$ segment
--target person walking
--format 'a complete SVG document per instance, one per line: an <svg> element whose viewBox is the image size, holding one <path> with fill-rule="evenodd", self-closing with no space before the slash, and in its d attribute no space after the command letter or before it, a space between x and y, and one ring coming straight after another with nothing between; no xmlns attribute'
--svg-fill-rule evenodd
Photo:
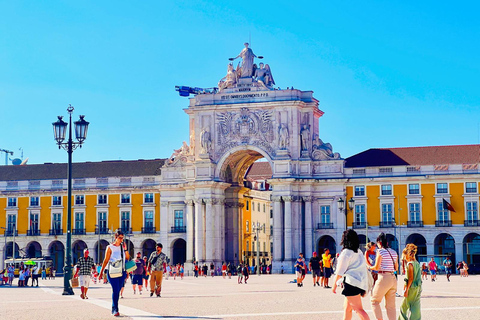
<svg viewBox="0 0 480 320"><path fill-rule="evenodd" d="M417 247L413 244L407 244L405 249L406 271L404 290L404 299L400 308L400 315L398 320L421 320L421 315L420 300L422 289L422 277L420 264L416 261L415 256L417 252Z"/></svg>
<svg viewBox="0 0 480 320"><path fill-rule="evenodd" d="M78 259L77 263L77 267L76 271L75 276L79 278L79 284L81 288L81 293L80 297L83 299L88 299L87 294L86 296L88 290L91 276L92 270L95 271L95 264L93 258L89 256L89 251L87 247L83 252L83 256Z"/></svg>
<svg viewBox="0 0 480 320"><path fill-rule="evenodd" d="M8 267L7 271L8 277L8 283L11 287L13 282L14 276L14 269L15 271L13 264L12 264Z"/></svg>
<svg viewBox="0 0 480 320"><path fill-rule="evenodd" d="M25 279L24 286L27 287L28 287L28 280L30 279L31 275L31 269L29 267L25 267L25 274L24 272Z"/></svg>
<svg viewBox="0 0 480 320"><path fill-rule="evenodd" d="M137 252L137 255L135 260L136 268L133 272L132 281L132 283L134 294L136 294L136 287L138 284L138 290L140 295L142 294L143 276L144 278L145 270L145 262L142 258L141 252Z"/></svg>
<svg viewBox="0 0 480 320"><path fill-rule="evenodd" d="M156 245L156 251L152 252L149 258L148 262L147 269L150 273L150 298L155 293L157 297L161 297L161 288L163 277L163 271L167 262L167 256L162 252L163 246L159 241Z"/></svg>
<svg viewBox="0 0 480 320"><path fill-rule="evenodd" d="M332 258L330 252L331 251L327 248L324 249L324 253L322 256L323 263L324 275L323 284L324 288L331 288L329 285L329 278L331 277L332 273Z"/></svg>
<svg viewBox="0 0 480 320"><path fill-rule="evenodd" d="M436 262L434 261L434 257L432 257L431 260L428 265L429 267L430 274L431 276L431 280L432 282L436 281L436 276L438 267L437 266Z"/></svg>
<svg viewBox="0 0 480 320"><path fill-rule="evenodd" d="M376 245L374 242L370 242L366 244L365 258L367 266L372 267L375 265L376 259ZM378 272L374 270L370 270L371 273L374 280L372 290L378 278Z"/></svg>
<svg viewBox="0 0 480 320"><path fill-rule="evenodd" d="M47 278L46 273L46 269L44 268L46 267L42 268L41 272L41 276L42 280L46 280Z"/></svg>
<svg viewBox="0 0 480 320"><path fill-rule="evenodd" d="M320 258L318 257L316 252L314 252L313 251L312 256L309 261L309 268L312 273L312 275L314 287L316 286L320 286L319 282L320 278Z"/></svg>
<svg viewBox="0 0 480 320"><path fill-rule="evenodd" d="M303 271L305 268L305 264L303 258L303 253L299 253L299 256L297 260L296 259L296 263L294 266L296 271L297 281L297 287L301 287L303 286L302 281L303 283Z"/></svg>
<svg viewBox="0 0 480 320"><path fill-rule="evenodd" d="M387 314L387 318L390 320L396 320L395 294L397 289L397 280L395 272L398 272L398 255L394 250L389 248L385 233L381 233L377 238L377 247L378 247L375 265L368 269L378 271L378 279L375 286L372 291L371 302L372 308L376 319L379 320L383 319L382 311L380 305L381 301L385 298L385 306Z"/></svg>
<svg viewBox="0 0 480 320"><path fill-rule="evenodd" d="M343 248L337 262L336 275L332 290L334 294L336 293L337 283L343 277L343 288L342 293L345 297L344 310L344 320L348 320L352 319L352 312L355 311L362 320L368 320L370 319L363 307L361 298L370 290L369 285L369 276L365 260L363 254L359 248L360 242L357 234L353 229L349 229L344 231L341 242Z"/></svg>
<svg viewBox="0 0 480 320"><path fill-rule="evenodd" d="M242 284L243 276L243 266L241 263L237 268L237 284Z"/></svg>
<svg viewBox="0 0 480 320"><path fill-rule="evenodd" d="M421 270L422 268L422 280L428 280L428 268L426 263L424 262L422 265Z"/></svg>
<svg viewBox="0 0 480 320"><path fill-rule="evenodd" d="M246 265L244 265L243 270L242 269L244 279L244 283L247 284L247 280L249 279L249 273L248 266Z"/></svg>
<svg viewBox="0 0 480 320"><path fill-rule="evenodd" d="M124 234L119 228L115 233L115 239L113 243L107 246L107 248L101 270L99 276L100 281L104 275L104 272L108 264L113 270L113 265L116 261L117 264L120 263L121 275L117 277L117 274L110 274L109 268L106 275L110 284L112 288L112 314L117 317L120 316L118 303L121 289L123 286L126 275L125 266L125 261L131 258L124 242Z"/></svg>
<svg viewBox="0 0 480 320"><path fill-rule="evenodd" d="M450 282L450 277L452 272L452 268L453 264L449 257L447 256L445 260L443 261L443 265L445 269L446 274L448 282Z"/></svg>
<svg viewBox="0 0 480 320"><path fill-rule="evenodd" d="M464 273L464 277L468 277L469 273L468 275L468 268L469 270L468 266L465 261L462 261Z"/></svg>
<svg viewBox="0 0 480 320"><path fill-rule="evenodd" d="M37 265L35 265L32 270L32 283L31 287L33 287L36 280L36 287L38 287L38 280L40 273L40 267Z"/></svg>

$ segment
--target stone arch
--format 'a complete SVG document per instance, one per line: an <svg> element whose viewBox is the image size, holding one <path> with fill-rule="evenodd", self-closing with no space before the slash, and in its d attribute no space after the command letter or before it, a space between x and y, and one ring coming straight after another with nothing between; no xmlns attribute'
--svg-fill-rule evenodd
<svg viewBox="0 0 480 320"><path fill-rule="evenodd" d="M411 233L406 239L405 245L406 244L413 244L417 246L417 253L416 257L417 261L422 262L426 262L428 261L427 254L427 246L426 244L427 242L424 236L420 234L416 233Z"/></svg>
<svg viewBox="0 0 480 320"><path fill-rule="evenodd" d="M42 257L42 248L39 242L35 241L31 241L31 242L27 244L26 249L26 254L28 258L38 258Z"/></svg>
<svg viewBox="0 0 480 320"><path fill-rule="evenodd" d="M135 246L131 239L124 239L125 244L130 255L130 257L135 257Z"/></svg>
<svg viewBox="0 0 480 320"><path fill-rule="evenodd" d="M52 260L53 266L55 270L57 275L62 275L63 273L64 262L65 256L65 249L64 244L60 241L56 240L56 241L51 242L49 246L49 254Z"/></svg>
<svg viewBox="0 0 480 320"><path fill-rule="evenodd" d="M320 237L317 243L317 250L318 256L320 256L324 253L324 249L327 248L329 249L332 256L332 257L335 256L336 252L336 243L333 237L332 237L328 235L323 235L325 236Z"/></svg>
<svg viewBox="0 0 480 320"><path fill-rule="evenodd" d="M434 252L437 264L441 266L446 256L449 256L455 266L456 262L455 240L451 234L445 233L441 233L436 236L434 242Z"/></svg>
<svg viewBox="0 0 480 320"><path fill-rule="evenodd" d="M170 248L171 246L171 263L173 264L177 264L179 263L184 264L186 260L186 242L183 238L179 238L172 241Z"/></svg>
<svg viewBox="0 0 480 320"><path fill-rule="evenodd" d="M76 240L72 245L72 263L75 265L80 257L84 255L83 254L84 249L88 248L87 244L82 240Z"/></svg>
<svg viewBox="0 0 480 320"><path fill-rule="evenodd" d="M476 233L469 233L464 237L463 242L463 256L467 265L474 263L478 264L479 262L480 264L480 234Z"/></svg>
<svg viewBox="0 0 480 320"><path fill-rule="evenodd" d="M141 245L142 249L142 257L146 255L148 259L153 251L154 252L156 249L156 241L152 239L145 239L142 243Z"/></svg>
<svg viewBox="0 0 480 320"><path fill-rule="evenodd" d="M11 240L9 243L8 241L4 247L5 257L7 259L9 259L13 257L13 243ZM15 258L20 258L20 250L19 246L17 242L15 242Z"/></svg>
<svg viewBox="0 0 480 320"><path fill-rule="evenodd" d="M366 248L365 247L368 241L369 243L370 239L367 239L366 235L362 234L358 234L359 241L360 245L360 250L361 248L362 252L365 252Z"/></svg>
<svg viewBox="0 0 480 320"><path fill-rule="evenodd" d="M95 251L96 263L102 263L103 259L104 261L106 249L109 244L110 243L106 240L102 239L99 241L95 242L94 247L89 249L91 250L89 251Z"/></svg>
<svg viewBox="0 0 480 320"><path fill-rule="evenodd" d="M398 254L399 252L399 245L398 240L394 235L390 234L386 234L387 242L390 248L391 248L397 252Z"/></svg>

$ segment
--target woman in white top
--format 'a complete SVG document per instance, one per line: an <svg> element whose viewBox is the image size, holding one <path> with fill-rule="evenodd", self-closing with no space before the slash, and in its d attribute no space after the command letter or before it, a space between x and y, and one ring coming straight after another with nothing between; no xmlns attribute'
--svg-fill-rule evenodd
<svg viewBox="0 0 480 320"><path fill-rule="evenodd" d="M396 274L398 270L398 255L394 250L389 248L385 233L381 233L377 238L377 247L378 247L376 260L374 266L368 268L378 271L378 278L372 292L371 301L373 311L377 320L382 320L383 318L382 311L380 307L381 302L385 297L385 304L388 320L396 320L396 312L395 299L397 287L397 281Z"/></svg>
<svg viewBox="0 0 480 320"><path fill-rule="evenodd" d="M119 312L118 303L121 289L124 285L124 281L126 276L125 267L125 261L130 259L129 251L128 253L126 246L127 245L123 242L124 238L124 234L119 228L115 234L115 239L113 243L108 246L106 251L105 256L99 276L99 279L102 279L105 269L108 263L117 261L122 259L122 266L123 271L122 276L118 277L111 277L110 274L107 274L108 280L112 287L112 314L117 317L120 316Z"/></svg>
<svg viewBox="0 0 480 320"><path fill-rule="evenodd" d="M355 311L362 320L370 319L368 315L363 308L361 299L369 289L369 277L365 260L363 254L359 248L360 242L357 234L354 230L351 229L344 231L341 242L343 249L338 258L336 273L336 277L332 289L333 293L336 293L337 283L343 276L343 284L344 288L342 293L345 297L344 310L344 320L348 320L352 319L352 311Z"/></svg>

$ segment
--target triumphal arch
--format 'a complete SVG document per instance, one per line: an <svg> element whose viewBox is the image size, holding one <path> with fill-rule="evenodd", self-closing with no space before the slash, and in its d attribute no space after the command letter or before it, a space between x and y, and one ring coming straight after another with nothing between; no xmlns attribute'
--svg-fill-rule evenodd
<svg viewBox="0 0 480 320"><path fill-rule="evenodd" d="M319 120L323 113L319 108L319 101L313 97L313 92L291 88L281 89L275 83L271 67L258 57L246 43L244 49L227 66L227 75L218 82L218 89L197 91L184 111L189 115L190 141L174 152L162 169L160 221L160 240L167 245L171 242L167 228L172 225L174 208L186 208L186 236L187 266L194 260L202 262L219 264L223 261L238 263L240 258L239 247L240 238L245 228L240 221L242 203L239 199L245 191L243 181L246 170L258 159L265 158L272 168L272 177L269 181L272 187L273 217L273 269L290 267L300 251L305 251L308 257L315 248L313 215L318 214L321 201L331 203L335 209L338 198L344 196L343 171L343 161L338 153L334 153L330 144L323 143L319 135ZM333 214L336 225L344 225L344 216ZM332 236L338 240L340 230L331 230Z"/></svg>

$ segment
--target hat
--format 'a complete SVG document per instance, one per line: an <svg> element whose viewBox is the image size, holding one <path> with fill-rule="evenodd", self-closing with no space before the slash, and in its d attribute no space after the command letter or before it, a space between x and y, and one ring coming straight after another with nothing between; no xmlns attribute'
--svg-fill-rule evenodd
<svg viewBox="0 0 480 320"><path fill-rule="evenodd" d="M313 255L316 255L317 253L315 251L311 254Z"/></svg>

